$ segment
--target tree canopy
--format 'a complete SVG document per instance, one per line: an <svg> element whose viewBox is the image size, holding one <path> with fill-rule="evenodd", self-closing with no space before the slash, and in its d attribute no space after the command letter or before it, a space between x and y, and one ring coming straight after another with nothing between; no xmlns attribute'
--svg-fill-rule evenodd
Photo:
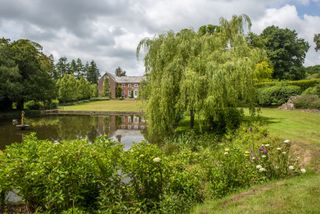
<svg viewBox="0 0 320 214"><path fill-rule="evenodd" d="M124 71L119 65L115 70L115 75L119 77L124 76L126 76L126 71Z"/></svg>
<svg viewBox="0 0 320 214"><path fill-rule="evenodd" d="M2 109L11 109L12 102L16 102L18 110L23 108L24 101L29 100L44 101L48 101L55 97L54 88L54 83L50 76L53 72L53 58L45 55L42 51L42 47L38 44L32 41L26 39L22 39L12 42L9 40L4 38L0 40L0 75L1 79L0 88L0 105Z"/></svg>
<svg viewBox="0 0 320 214"><path fill-rule="evenodd" d="M267 52L269 58L273 66L274 70L273 74L273 78L281 80L285 79L294 80L303 79L305 76L305 70L303 69L303 65L306 54L310 46L309 46L308 42L303 39L299 38L295 30L285 29L280 28L275 26L271 26L264 29L261 35L250 34L249 39L252 45L256 47L264 48Z"/></svg>
<svg viewBox="0 0 320 214"><path fill-rule="evenodd" d="M238 125L241 111L238 107L247 106L253 114L255 102L255 82L262 76L261 71L268 73L271 69L265 52L248 44L244 32L249 31L251 24L249 17L245 16L234 16L230 21L220 18L220 26L207 28L201 27L198 32L188 29L184 29L176 33L171 31L152 38L142 40L137 48L137 57L142 48L146 48L145 63L147 81L143 93L147 99L148 132L150 136L159 136L172 133L183 116L187 111L191 118L191 127L196 118L200 128L218 129L220 130L231 129ZM263 68L269 68L267 72Z"/></svg>
<svg viewBox="0 0 320 214"><path fill-rule="evenodd" d="M86 61L85 65L83 64L81 59L80 58L74 59L72 59L70 63L66 57L61 57L56 64L55 67L54 75L53 76L56 80L63 77L66 74L70 74L74 75L78 80L82 77L86 79L88 81L93 84L97 84L100 74L99 70L94 60L91 60L90 63Z"/></svg>
<svg viewBox="0 0 320 214"><path fill-rule="evenodd" d="M314 37L314 41L316 45L315 50L318 51L320 50L320 32L319 34L315 34Z"/></svg>

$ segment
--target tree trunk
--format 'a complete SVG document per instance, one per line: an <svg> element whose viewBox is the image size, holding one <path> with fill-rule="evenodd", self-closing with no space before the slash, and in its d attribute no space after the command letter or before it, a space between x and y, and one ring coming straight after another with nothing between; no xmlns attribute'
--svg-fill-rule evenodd
<svg viewBox="0 0 320 214"><path fill-rule="evenodd" d="M195 114L194 116L194 110L190 110L190 128L193 129L194 127L194 118Z"/></svg>
<svg viewBox="0 0 320 214"><path fill-rule="evenodd" d="M17 103L17 110L23 110L24 108L24 100L22 99L20 100L18 100Z"/></svg>

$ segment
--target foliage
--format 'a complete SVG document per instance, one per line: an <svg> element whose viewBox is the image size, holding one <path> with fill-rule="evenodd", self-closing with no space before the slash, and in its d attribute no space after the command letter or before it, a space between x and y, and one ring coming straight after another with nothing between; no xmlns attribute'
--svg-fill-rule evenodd
<svg viewBox="0 0 320 214"><path fill-rule="evenodd" d="M160 212L183 213L187 212L193 204L201 202L209 198L221 197L240 188L282 177L297 175L301 173L298 163L289 153L290 145L287 141L280 143L268 137L265 131L253 126L251 129L243 128L238 132L233 134L221 143L208 146L203 143L207 140L201 137L199 143L203 145L196 148L188 143L168 142L165 146L176 147L169 152L156 145L145 143L136 144L125 152L122 145L111 141L105 137L100 138L94 143L89 143L85 140L54 142L39 140L33 135L27 136L22 144L13 144L7 147L0 155L0 192L16 189L23 198L31 211L60 213L62 212L69 213L73 210L84 212L98 211L102 213L151 213Z"/></svg>
<svg viewBox="0 0 320 214"><path fill-rule="evenodd" d="M308 88L304 91L303 91L302 95L316 95L320 96L320 82L319 84L313 87Z"/></svg>
<svg viewBox="0 0 320 214"><path fill-rule="evenodd" d="M117 181L117 168L115 165L122 148L107 141L103 143L89 144L85 141L62 142L58 144L54 144L48 141L39 141L32 135L25 139L24 144L14 144L8 147L5 154L1 160L1 175L9 174L5 183L10 187L16 188L26 201L32 210L48 210L57 212L68 209L72 207L82 207L86 209L96 209L96 201L99 194L98 184L113 185L112 183ZM96 152L101 150L106 151L102 153Z"/></svg>
<svg viewBox="0 0 320 214"><path fill-rule="evenodd" d="M314 41L316 45L315 49L316 51L320 50L320 34L315 34L314 37Z"/></svg>
<svg viewBox="0 0 320 214"><path fill-rule="evenodd" d="M313 66L309 66L304 69L306 69L307 77L305 78L309 79L320 78L320 65L315 65Z"/></svg>
<svg viewBox="0 0 320 214"><path fill-rule="evenodd" d="M295 108L310 109L319 109L320 111L320 99L318 95L313 95L308 94L304 95L298 96L293 99L293 101Z"/></svg>
<svg viewBox="0 0 320 214"><path fill-rule="evenodd" d="M120 84L117 84L116 91L116 97L119 98L123 97L122 92L122 88Z"/></svg>
<svg viewBox="0 0 320 214"><path fill-rule="evenodd" d="M104 79L103 86L104 96L109 97L110 97L110 90L109 77L108 76Z"/></svg>
<svg viewBox="0 0 320 214"><path fill-rule="evenodd" d="M115 75L119 77L124 76L126 76L126 71L124 71L119 65L115 70Z"/></svg>
<svg viewBox="0 0 320 214"><path fill-rule="evenodd" d="M89 98L97 96L97 85L93 84L92 84L82 77L79 78L81 79L76 79L73 75L69 74L65 74L62 78L58 79L57 84L56 82L58 93L58 99L62 102L70 102L78 100L89 99Z"/></svg>
<svg viewBox="0 0 320 214"><path fill-rule="evenodd" d="M265 78L270 72L265 53L260 49L249 46L244 35L244 24L248 22L250 28L250 22L249 17L245 16L234 16L229 22L221 17L217 30L205 30L199 29L198 33L190 29L184 29L177 33L169 32L160 35L152 39L146 39L141 41L137 49L137 55L143 46L148 49L145 57L146 77L147 79L143 94L147 99L148 134L152 137L159 137L164 134L172 134L178 123L186 112L191 116L190 125L193 128L194 121L204 114L204 120L199 121L202 127L213 129L218 127L223 131L232 127L227 127L230 113L241 114L237 109L245 104L254 113L255 93L255 83L259 77Z"/></svg>
<svg viewBox="0 0 320 214"><path fill-rule="evenodd" d="M292 81L275 81L263 82L257 83L257 87L260 88L266 87L279 86L283 85L292 86L297 86L301 88L301 90L305 90L308 88L316 86L318 84L320 84L320 80L319 78L317 79L302 80Z"/></svg>
<svg viewBox="0 0 320 214"><path fill-rule="evenodd" d="M66 74L69 74L74 76L75 78L79 79L84 78L89 82L92 84L97 84L100 76L100 73L98 68L94 60L87 62L83 65L82 61L80 58L74 59L72 59L70 63L66 57L60 57L58 61L55 66L53 78L57 80L61 78Z"/></svg>
<svg viewBox="0 0 320 214"><path fill-rule="evenodd" d="M25 109L32 110L39 110L44 108L44 104L43 102L39 102L32 100L25 102L24 107Z"/></svg>
<svg viewBox="0 0 320 214"><path fill-rule="evenodd" d="M272 78L273 69L269 62L265 61L263 61L257 64L256 65L255 71L256 79L260 81L266 81Z"/></svg>
<svg viewBox="0 0 320 214"><path fill-rule="evenodd" d="M99 69L97 67L96 63L92 60L89 65L85 66L87 67L86 72L87 73L86 76L88 81L92 84L97 84L100 76Z"/></svg>
<svg viewBox="0 0 320 214"><path fill-rule="evenodd" d="M0 75L1 79L0 88L0 108L7 109L11 109L12 102L17 102L17 109L22 109L25 101L31 100L40 101L48 101L55 97L55 92L54 83L51 78L51 75L53 71L53 58L50 56L46 56L42 51L42 47L38 44L32 41L26 39L22 39L11 42L7 39L0 39Z"/></svg>
<svg viewBox="0 0 320 214"><path fill-rule="evenodd" d="M304 39L298 38L297 34L295 30L285 29L280 28L275 26L270 26L263 30L263 31L259 36L255 35L251 36L250 40L252 45L256 47L265 48L265 49L272 64L274 69L273 78L281 80L285 79L292 80L296 80L303 79L305 75L305 70L303 69L303 65L306 54L310 46Z"/></svg>
<svg viewBox="0 0 320 214"><path fill-rule="evenodd" d="M301 91L300 87L296 86L293 86L279 85L278 86L274 86L261 88L258 90L258 103L262 106L278 106L288 101L288 99L292 96L300 95Z"/></svg>

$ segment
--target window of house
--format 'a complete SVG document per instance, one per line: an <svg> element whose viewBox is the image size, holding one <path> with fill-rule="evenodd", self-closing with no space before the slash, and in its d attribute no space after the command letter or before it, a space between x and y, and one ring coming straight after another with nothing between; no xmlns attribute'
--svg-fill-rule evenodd
<svg viewBox="0 0 320 214"><path fill-rule="evenodd" d="M131 84L128 84L128 87L131 87Z"/></svg>
<svg viewBox="0 0 320 214"><path fill-rule="evenodd" d="M137 97L138 95L138 90L134 90L134 96Z"/></svg>
<svg viewBox="0 0 320 214"><path fill-rule="evenodd" d="M139 117L138 116L134 116L133 120L134 118L134 123L139 123Z"/></svg>
<svg viewBox="0 0 320 214"><path fill-rule="evenodd" d="M138 84L134 84L134 87L138 87Z"/></svg>

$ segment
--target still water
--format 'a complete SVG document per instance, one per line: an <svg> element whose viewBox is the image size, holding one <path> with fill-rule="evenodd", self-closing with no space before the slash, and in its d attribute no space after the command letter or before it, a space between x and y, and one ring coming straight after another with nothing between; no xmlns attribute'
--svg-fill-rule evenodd
<svg viewBox="0 0 320 214"><path fill-rule="evenodd" d="M48 139L54 141L69 140L86 138L92 143L98 136L106 135L124 144L124 149L129 149L133 144L144 140L143 131L145 128L145 123L144 118L138 115L122 115L76 116L75 115L69 116L64 115L62 116L47 116L31 118L25 118L25 124L31 125L28 130L20 130L15 127L11 120L15 118L7 119L0 119L0 149L3 149L7 145L16 142L21 143L25 135L35 132L39 139Z"/></svg>

